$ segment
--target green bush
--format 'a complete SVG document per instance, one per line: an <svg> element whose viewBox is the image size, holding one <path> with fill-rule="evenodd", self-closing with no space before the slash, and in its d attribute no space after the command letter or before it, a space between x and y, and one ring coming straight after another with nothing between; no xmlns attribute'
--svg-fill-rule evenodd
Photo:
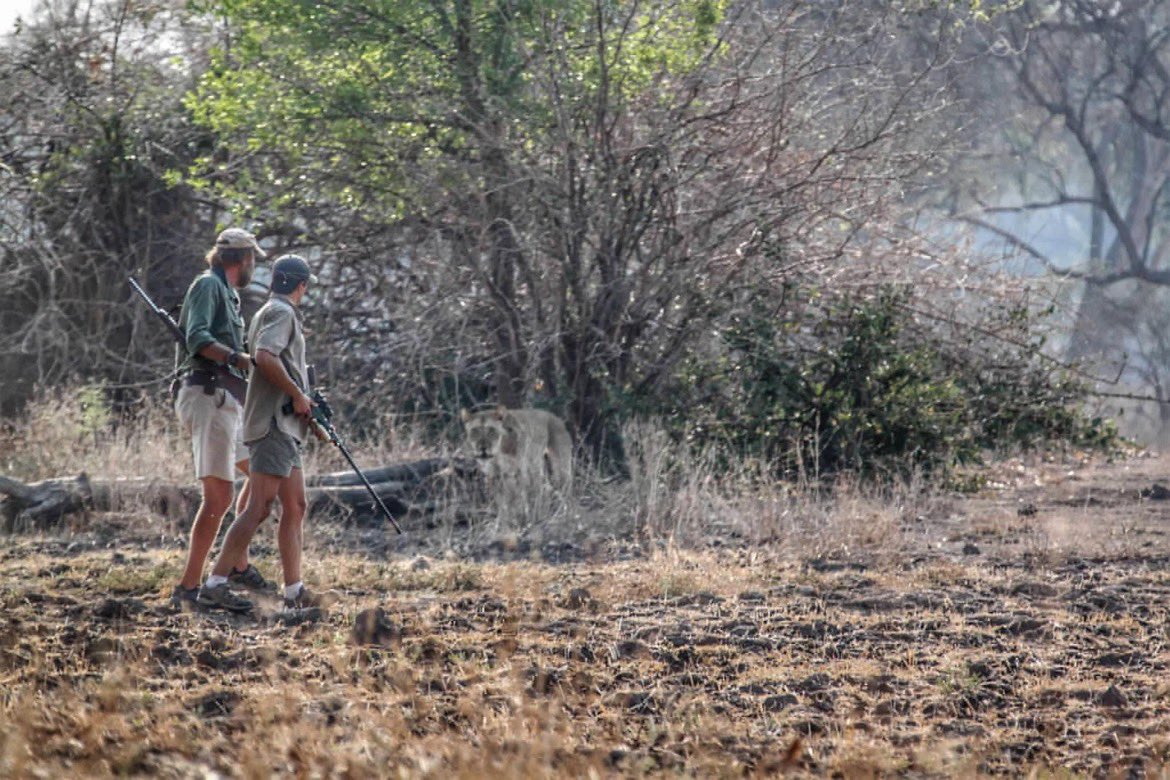
<svg viewBox="0 0 1170 780"><path fill-rule="evenodd" d="M707 355L691 357L676 374L660 408L675 435L696 447L712 449L728 458L756 457L770 463L778 476L820 476L847 471L873 477L912 470L933 474L975 459L985 450L1035 447L1058 441L1083 446L1107 447L1116 436L1101 420L1088 420L1077 409L1086 389L1040 357L1035 336L1036 317L1015 308L999 312L994 328L954 329L955 335L925 323L913 312L907 292L889 287L862 301L843 301L803 291L778 311L756 304L730 320Z"/></svg>

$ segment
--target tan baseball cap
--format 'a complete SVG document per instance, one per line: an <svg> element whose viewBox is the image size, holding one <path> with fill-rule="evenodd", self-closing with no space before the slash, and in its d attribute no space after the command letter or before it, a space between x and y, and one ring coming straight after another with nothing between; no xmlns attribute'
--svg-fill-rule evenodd
<svg viewBox="0 0 1170 780"><path fill-rule="evenodd" d="M252 233L240 228L229 228L224 230L217 236L216 247L244 249L252 249L258 258L263 258L268 255L259 245Z"/></svg>

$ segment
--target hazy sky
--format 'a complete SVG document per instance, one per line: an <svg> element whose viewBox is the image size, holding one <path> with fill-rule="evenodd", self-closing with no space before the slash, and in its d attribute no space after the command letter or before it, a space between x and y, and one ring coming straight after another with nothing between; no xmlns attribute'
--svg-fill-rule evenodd
<svg viewBox="0 0 1170 780"><path fill-rule="evenodd" d="M0 34L7 34L11 33L13 24L17 16L22 16L27 19L35 0L0 0Z"/></svg>

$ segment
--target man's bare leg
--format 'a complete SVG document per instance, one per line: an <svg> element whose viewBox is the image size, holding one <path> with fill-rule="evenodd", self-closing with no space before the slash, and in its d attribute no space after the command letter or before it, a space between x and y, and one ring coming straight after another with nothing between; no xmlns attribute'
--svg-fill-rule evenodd
<svg viewBox="0 0 1170 780"><path fill-rule="evenodd" d="M248 499L250 495L250 484L249 461L246 459L236 463L237 470L244 475L245 480L235 503L235 517L240 517L246 509ZM233 571L241 572L246 570L249 564L249 551L246 547L243 554L233 565Z"/></svg>
<svg viewBox="0 0 1170 780"><path fill-rule="evenodd" d="M218 557L212 567L212 574L225 577L230 574L233 564L246 554L247 549L258 527L269 514L272 502L276 497L284 478L274 475L258 473L252 473L249 478L249 496L243 514L237 517L228 530Z"/></svg>
<svg viewBox="0 0 1170 780"><path fill-rule="evenodd" d="M302 581L301 564L303 540L303 521L307 507L303 469L294 468L287 479L283 480L278 495L282 505L282 509L278 532L278 540L285 587Z"/></svg>
<svg viewBox="0 0 1170 780"><path fill-rule="evenodd" d="M209 476L201 478L202 488L202 500L190 533L187 557L181 584L185 588L197 587L201 581L203 568L212 545L218 533L223 516L231 505L232 495L234 487L232 482L216 477Z"/></svg>

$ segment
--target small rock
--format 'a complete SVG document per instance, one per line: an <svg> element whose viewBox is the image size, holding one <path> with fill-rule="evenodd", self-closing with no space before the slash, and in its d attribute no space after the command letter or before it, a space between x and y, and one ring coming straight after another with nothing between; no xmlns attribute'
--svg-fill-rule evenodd
<svg viewBox="0 0 1170 780"><path fill-rule="evenodd" d="M796 690L805 693L811 693L827 689L832 684L833 680L828 674L822 673L814 673L792 687Z"/></svg>
<svg viewBox="0 0 1170 780"><path fill-rule="evenodd" d="M618 660L636 658L645 658L650 656L650 651L647 645L641 642L633 640L619 642L610 648L610 656L612 660Z"/></svg>
<svg viewBox="0 0 1170 780"><path fill-rule="evenodd" d="M422 571L429 570L432 566L428 559L424 556L420 555L411 562L409 567L411 571Z"/></svg>
<svg viewBox="0 0 1170 780"><path fill-rule="evenodd" d="M962 555L977 555L981 554L981 549L975 544L971 542L966 542L962 549Z"/></svg>
<svg viewBox="0 0 1170 780"><path fill-rule="evenodd" d="M379 608L365 609L356 614L351 634L354 643L360 645L386 645L398 642L402 636L402 628L391 621L383 609Z"/></svg>
<svg viewBox="0 0 1170 780"><path fill-rule="evenodd" d="M321 607L305 607L307 608L289 609L284 609L277 613L274 618L278 622L287 626L295 626L310 623L318 622L323 619L325 612Z"/></svg>
<svg viewBox="0 0 1170 780"><path fill-rule="evenodd" d="M240 694L230 690L221 690L209 693L193 701L189 707L205 718L224 717L230 715L241 700Z"/></svg>
<svg viewBox="0 0 1170 780"><path fill-rule="evenodd" d="M768 696L763 700L762 705L763 709L768 712L778 712L783 710L798 703L797 697L791 694L781 694Z"/></svg>
<svg viewBox="0 0 1170 780"><path fill-rule="evenodd" d="M194 660L196 664L202 667L210 669L218 669L221 664L221 659L218 654L209 649L204 649L195 654Z"/></svg>
<svg viewBox="0 0 1170 780"><path fill-rule="evenodd" d="M100 602L94 610L95 617L108 620L120 620L129 619L132 615L145 611L145 603L135 599L125 599L108 598Z"/></svg>
<svg viewBox="0 0 1170 780"><path fill-rule="evenodd" d="M1170 489L1158 483L1154 483L1150 488L1143 489L1140 497L1155 501L1160 501L1170 499Z"/></svg>
<svg viewBox="0 0 1170 780"><path fill-rule="evenodd" d="M1110 685L1107 689L1096 697L1096 700L1099 705L1107 707L1124 707L1128 705L1128 697L1115 685Z"/></svg>
<svg viewBox="0 0 1170 780"><path fill-rule="evenodd" d="M593 599L591 594L586 588L573 588L569 593L563 604L565 608L572 609L580 609L593 604Z"/></svg>

